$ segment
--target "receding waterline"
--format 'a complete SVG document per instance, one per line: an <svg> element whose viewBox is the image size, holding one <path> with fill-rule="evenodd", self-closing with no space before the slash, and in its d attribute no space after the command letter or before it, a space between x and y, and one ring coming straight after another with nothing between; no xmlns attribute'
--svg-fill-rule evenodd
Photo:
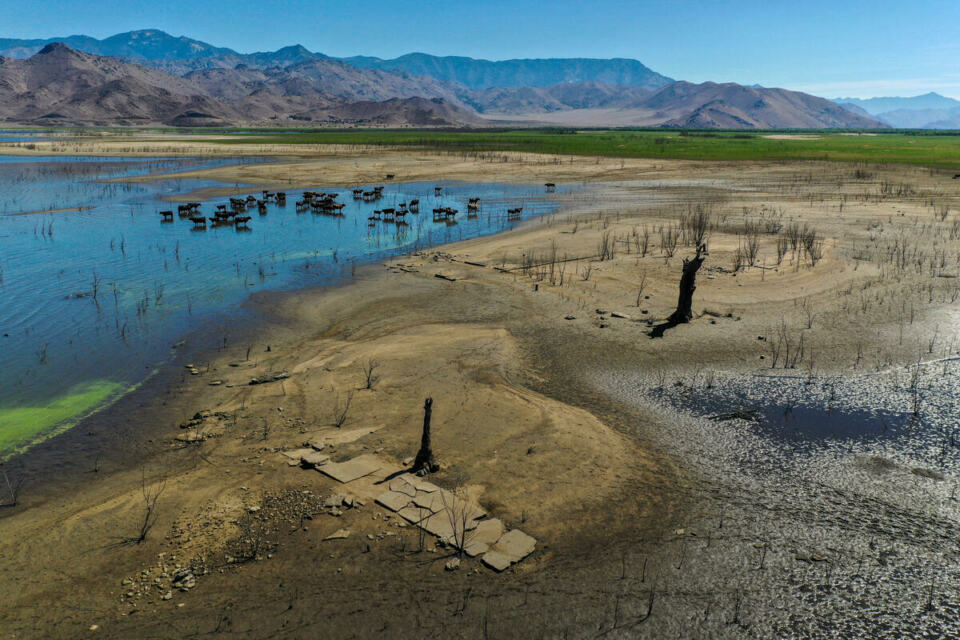
<svg viewBox="0 0 960 640"><path fill-rule="evenodd" d="M7 365L0 372L0 456L48 434L110 402L172 356L171 346L182 337L206 325L226 342L256 319L241 305L253 291L292 290L344 281L357 265L422 248L497 232L519 222L506 216L506 207L524 206L523 219L555 212L559 205L534 186L450 183L437 196L433 183L386 184L380 201L354 200L349 189L314 188L334 194L344 206L340 217L297 211L301 190L290 190L285 207L272 201L261 213L255 206L244 214L251 216L249 232L230 224L196 229L189 219L181 218L168 198L211 187L235 186L206 180L167 178L150 182L107 182L103 180L220 165L241 160L0 158L0 299L0 345ZM421 214L408 214L405 225L368 220L375 209L392 208L419 198ZM460 210L455 223L434 223L431 211L441 206ZM467 199L479 197L483 205L479 212L467 216ZM201 202L203 215L212 216L220 199ZM164 222L158 212L173 209L171 222Z"/></svg>

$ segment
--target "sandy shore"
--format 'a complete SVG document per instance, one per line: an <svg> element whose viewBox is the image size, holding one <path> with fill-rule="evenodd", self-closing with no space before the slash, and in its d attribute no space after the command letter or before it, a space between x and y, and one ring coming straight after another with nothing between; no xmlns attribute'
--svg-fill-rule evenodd
<svg viewBox="0 0 960 640"><path fill-rule="evenodd" d="M253 301L270 315L242 341L212 353L196 335L193 349L133 396L7 466L13 476L26 478L18 505L0 510L0 591L8 595L0 626L9 637L181 637L222 632L245 637L572 636L615 630L614 637L633 636L657 597L658 615L647 627L660 637L683 637L683 621L694 617L683 586L692 577L672 541L684 539L688 515L708 504L698 490L716 481L660 438L659 417L597 387L595 373L621 369L667 376L703 372L848 373L954 354L956 258L950 246L953 217L936 213L954 202L948 177L920 169L874 168L866 178L855 167L814 163L748 165L503 155L503 159L326 150L312 158L194 172L195 176L277 188L379 182L388 171L399 181L581 182L590 186L562 199L563 212L495 236L475 239L360 269L351 285ZM442 468L430 481L469 496L490 514L538 539L536 553L502 574L466 558L455 572L444 568L452 553L371 502L332 516L321 502L342 487L321 473L290 466L282 453L320 435L369 428L371 432L324 450L336 461L369 454L398 465L416 453L426 396L434 398L434 447ZM652 340L648 331L674 309L681 261L693 253L694 216L708 213L709 256L700 274L693 321ZM723 614L697 622L703 634L740 635L747 627L727 624L739 586L717 587L711 592ZM776 248L789 227L801 224L817 231L815 257L800 248ZM189 567L198 583L183 592L170 584L178 569ZM146 538L135 543L152 496L159 495ZM276 371L290 374L274 382L249 386L249 379ZM772 630L777 606L756 604ZM212 413L186 429L179 426L204 410ZM890 184L911 185L898 196L885 192ZM350 531L347 539L324 540L340 528ZM367 389L365 370L372 368L375 380ZM752 512L742 522L764 520Z"/></svg>

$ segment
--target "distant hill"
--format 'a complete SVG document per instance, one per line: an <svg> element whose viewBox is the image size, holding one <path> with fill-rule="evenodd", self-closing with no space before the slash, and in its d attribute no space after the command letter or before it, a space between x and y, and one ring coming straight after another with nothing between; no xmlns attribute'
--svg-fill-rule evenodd
<svg viewBox="0 0 960 640"><path fill-rule="evenodd" d="M631 59L597 60L581 59L489 61L413 54L389 61L372 58L333 59L295 45L272 52L245 54L151 29L120 34L101 40L76 35L66 39L101 53L80 52L60 42L2 40L0 50L24 53L46 42L33 56L25 59L0 58L0 120L31 123L212 125L257 123L290 126L304 123L341 124L362 123L395 126L480 126L533 123L585 126L657 126L691 128L874 128L886 126L854 105L846 107L800 92L734 84L673 82ZM953 113L935 113L938 120L949 121Z"/></svg>
<svg viewBox="0 0 960 640"><path fill-rule="evenodd" d="M236 120L239 116L233 109L209 97L195 84L188 80L153 69L114 58L96 56L74 50L63 44L56 43L47 45L26 61L0 58L0 118L21 122L47 123L53 125L64 123L89 124L220 124Z"/></svg>
<svg viewBox="0 0 960 640"><path fill-rule="evenodd" d="M216 47L203 42L184 37L176 37L159 30L150 29L122 33L100 40L87 36L79 35L38 40L0 39L0 56L16 58L28 58L50 43L62 43L76 50L101 56L119 57L134 61L150 62L155 61L201 59L233 54L238 55L232 49Z"/></svg>
<svg viewBox="0 0 960 640"><path fill-rule="evenodd" d="M95 56L54 42L24 61L0 57L0 119L23 123L41 124L218 126L231 124L274 123L290 125L307 122L338 124L356 123L431 126L457 126L482 122L473 111L443 97L449 93L431 79L417 81L374 70L361 70L336 61L313 60L273 71L208 69L181 77L112 57ZM423 99L421 93L442 94Z"/></svg>
<svg viewBox="0 0 960 640"><path fill-rule="evenodd" d="M474 90L483 90L491 88L547 87L563 83L582 83L589 82L656 89L669 84L673 80L651 70L637 60L616 58L612 59L593 59L581 58L559 59L516 59L496 61L453 56L440 57L421 53L412 53L393 59L387 60L362 56L342 59L354 66L392 71L400 71L416 75L427 75L442 81L454 82Z"/></svg>
<svg viewBox="0 0 960 640"><path fill-rule="evenodd" d="M902 110L954 109L960 107L960 101L940 95L934 92L930 92L925 94L911 97L876 97L867 99L847 98L835 98L833 102L854 105L875 116L883 113Z"/></svg>
<svg viewBox="0 0 960 640"><path fill-rule="evenodd" d="M428 76L441 81L457 83L476 91L492 87L545 87L562 83L595 82L612 85L636 86L654 89L664 86L673 80L651 70L637 60L625 59L540 59L493 61L459 57L441 57L420 53L412 53L390 60L361 56L340 59L353 67ZM149 29L122 33L100 40L86 36L72 36L39 40L0 39L0 55L15 58L28 58L46 45L55 42L66 44L72 48L97 55L119 57L182 75L195 70L211 68L232 68L239 64L254 68L281 67L313 59L330 59L326 55L310 51L299 45L285 47L273 52L242 54L228 48L218 47L190 38L173 36L160 30Z"/></svg>
<svg viewBox="0 0 960 640"><path fill-rule="evenodd" d="M624 108L640 102L654 92L640 87L618 86L592 82L566 83L545 87L491 88L463 96L464 101L481 113L516 114L548 113L552 112L579 109Z"/></svg>
<svg viewBox="0 0 960 640"><path fill-rule="evenodd" d="M876 128L884 126L874 119L855 114L827 100L804 93L774 88L755 88L729 83L718 84L710 82L699 84L676 82L657 92L644 102L644 108L656 110L657 114L669 119L665 122L666 126L694 128Z"/></svg>
<svg viewBox="0 0 960 640"><path fill-rule="evenodd" d="M912 97L882 97L866 99L840 98L833 100L847 108L860 109L890 126L898 128L912 128L951 129L960 127L960 101L931 92L926 94Z"/></svg>

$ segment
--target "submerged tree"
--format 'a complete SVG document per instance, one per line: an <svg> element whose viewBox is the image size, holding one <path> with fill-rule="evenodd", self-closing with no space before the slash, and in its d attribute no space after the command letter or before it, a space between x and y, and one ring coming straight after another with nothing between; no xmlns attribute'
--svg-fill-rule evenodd
<svg viewBox="0 0 960 640"><path fill-rule="evenodd" d="M702 244L697 247L695 258L690 259L684 258L680 283L677 309L671 315L666 322L654 328L650 335L654 337L662 337L665 331L679 324L687 323L693 318L692 307L693 294L696 288L696 274L703 263L707 254L706 245Z"/></svg>
<svg viewBox="0 0 960 640"><path fill-rule="evenodd" d="M436 462L431 447L431 437L430 428L432 409L432 398L428 397L425 401L424 408L424 414L423 429L420 449L415 459L412 471L416 473L420 472L429 473L435 472L439 470L439 466Z"/></svg>

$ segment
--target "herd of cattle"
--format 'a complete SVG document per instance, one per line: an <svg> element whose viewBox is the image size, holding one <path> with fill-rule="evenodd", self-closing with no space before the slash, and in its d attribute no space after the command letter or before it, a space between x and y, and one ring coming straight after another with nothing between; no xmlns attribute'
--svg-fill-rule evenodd
<svg viewBox="0 0 960 640"><path fill-rule="evenodd" d="M201 203L193 202L179 205L177 211L180 218L192 221L195 230L205 230L209 224L214 227L233 226L239 231L248 231L251 215L243 215L249 210L256 208L260 215L266 215L268 204L286 206L286 193L281 191L273 192L264 189L260 198L250 195L245 198L229 198L229 204L218 204L212 217L205 216L200 212ZM338 193L306 191L295 204L297 213L309 211L318 214L338 217L343 216L344 203L337 202ZM376 226L378 222L390 223L400 226L407 225L406 215L420 213L420 199L412 199L387 208L376 209L368 218L370 228ZM352 190L353 200L371 203L383 199L383 186L377 186L369 190L360 188ZM449 225L456 224L457 209L446 206L433 208L433 221L445 223ZM467 218L475 218L479 214L481 198L469 198L467 205ZM523 207L507 208L507 219L514 220L521 218ZM172 210L159 211L163 222L172 222L175 214ZM433 194L440 198L444 187L436 186ZM552 192L556 189L554 183L545 183L547 192Z"/></svg>

